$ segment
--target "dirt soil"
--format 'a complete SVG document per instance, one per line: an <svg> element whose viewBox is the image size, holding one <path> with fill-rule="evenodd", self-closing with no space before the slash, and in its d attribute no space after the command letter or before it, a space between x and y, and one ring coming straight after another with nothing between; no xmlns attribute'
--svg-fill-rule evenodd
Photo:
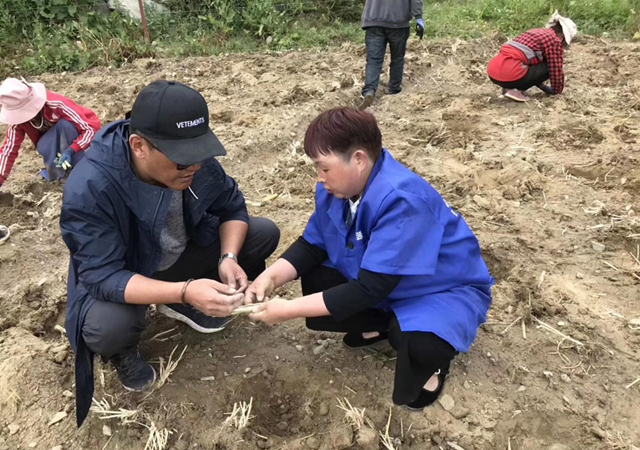
<svg viewBox="0 0 640 450"><path fill-rule="evenodd" d="M637 449L640 445L640 383L630 385L640 377L640 264L639 253L640 133L640 44L584 38L566 54L567 87L565 94L554 99L532 91L533 100L521 105L498 97L499 89L488 82L484 69L505 38L498 36L478 41L410 42L407 56L405 86L400 96L379 95L371 109L380 122L385 144L395 157L428 180L467 221L478 237L495 281L493 305L470 353L457 357L441 403L416 414L391 405L394 352L385 344L372 351L349 351L340 344L341 336L307 331L302 320L272 327L237 318L222 332L207 337L152 312L140 350L157 367L187 349L164 385L147 396L125 392L112 368L96 360L96 397L106 410L131 410L134 416L105 419L106 412L94 411L80 431L75 428L73 356L57 325L63 325L68 256L58 225L62 186L39 180L40 161L32 146L25 146L11 178L0 191L0 221L14 231L9 241L0 247L0 449L202 449L445 449L450 450ZM314 172L300 145L309 120L327 108L353 103L359 96L365 61L364 46L346 45L331 50L170 60L142 60L122 69L95 68L84 73L47 75L40 78L50 88L92 108L106 122L123 117L144 84L162 77L193 84L209 102L212 125L229 152L221 164L240 182L253 214L272 218L283 231L278 255L300 235L313 208ZM238 430L228 419L236 404L252 401L248 426ZM364 413L364 425L346 423L338 398ZM296 283L278 292L291 299L301 291Z"/></svg>

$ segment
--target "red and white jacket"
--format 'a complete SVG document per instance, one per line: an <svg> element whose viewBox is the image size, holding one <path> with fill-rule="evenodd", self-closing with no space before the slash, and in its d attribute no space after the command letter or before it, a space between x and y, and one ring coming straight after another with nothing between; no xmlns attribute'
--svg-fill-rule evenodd
<svg viewBox="0 0 640 450"><path fill-rule="evenodd" d="M61 119L65 119L74 124L80 136L69 146L76 152L81 151L88 148L95 134L101 128L100 120L94 112L75 103L71 100L57 93L47 91L47 97L44 107L44 118L53 125ZM29 121L21 124L8 126L4 142L0 148L0 184L5 182L11 171L19 152L20 147L26 134L36 146L42 132L36 129Z"/></svg>

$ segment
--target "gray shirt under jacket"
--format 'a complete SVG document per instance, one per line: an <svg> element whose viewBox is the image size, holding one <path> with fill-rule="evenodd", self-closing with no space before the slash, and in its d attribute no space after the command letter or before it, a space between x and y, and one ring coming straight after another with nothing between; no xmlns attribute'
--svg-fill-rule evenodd
<svg viewBox="0 0 640 450"><path fill-rule="evenodd" d="M170 268L179 258L184 251L188 241L183 214L183 199L182 192L171 190L172 195L165 224L161 232L160 241L162 252L161 261L157 271L163 271Z"/></svg>

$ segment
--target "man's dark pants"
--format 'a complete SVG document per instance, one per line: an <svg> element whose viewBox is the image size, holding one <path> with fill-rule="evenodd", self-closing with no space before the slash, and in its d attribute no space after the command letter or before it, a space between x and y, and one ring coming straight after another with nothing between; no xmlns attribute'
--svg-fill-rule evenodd
<svg viewBox="0 0 640 450"><path fill-rule="evenodd" d="M97 301L88 311L82 330L84 340L91 351L107 359L116 354L123 353L136 347L146 326L146 313L147 305L136 305ZM238 256L238 261L250 280L255 279L265 268L265 261L275 250L279 242L280 232L276 225L268 219L256 217L250 217L248 232L242 249ZM218 261L220 257L220 242L205 248L189 243L177 262L167 270L155 273L151 278L172 282L181 282L190 279L206 278L220 281L218 273Z"/></svg>
<svg viewBox="0 0 640 450"><path fill-rule="evenodd" d="M391 55L389 74L388 90L391 95L400 92L403 75L405 53L410 32L410 28L401 28L367 27L365 30L365 41L367 52L367 60L365 80L365 84L362 91L362 95L369 93L375 93L378 89L379 80L388 43Z"/></svg>

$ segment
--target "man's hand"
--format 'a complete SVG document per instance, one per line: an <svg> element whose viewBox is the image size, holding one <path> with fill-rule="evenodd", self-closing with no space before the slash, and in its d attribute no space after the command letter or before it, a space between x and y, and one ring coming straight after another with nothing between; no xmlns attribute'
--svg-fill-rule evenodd
<svg viewBox="0 0 640 450"><path fill-rule="evenodd" d="M227 317L234 310L243 303L244 295L225 284L209 279L199 279L191 282L187 287L184 298L185 302L193 306L208 316L217 317Z"/></svg>
<svg viewBox="0 0 640 450"><path fill-rule="evenodd" d="M257 277L245 292L244 303L247 304L262 302L267 298L271 296L275 288L275 284L272 278L264 273Z"/></svg>
<svg viewBox="0 0 640 450"><path fill-rule="evenodd" d="M249 315L250 319L256 321L261 321L270 325L272 325L286 321L295 318L294 316L291 302L280 298L275 298L275 299L268 301L263 304L259 305L255 312Z"/></svg>
<svg viewBox="0 0 640 450"><path fill-rule="evenodd" d="M420 18L416 20L416 34L422 41L424 34L425 26L424 21L422 18Z"/></svg>
<svg viewBox="0 0 640 450"><path fill-rule="evenodd" d="M218 269L220 278L223 283L239 292L244 292L248 285L248 278L245 272L235 260L231 258L224 258L220 264Z"/></svg>
<svg viewBox="0 0 640 450"><path fill-rule="evenodd" d="M59 156L56 160L56 167L59 167L65 170L68 170L72 168L71 160L74 153L74 149L70 148L65 149L63 153L58 155Z"/></svg>

